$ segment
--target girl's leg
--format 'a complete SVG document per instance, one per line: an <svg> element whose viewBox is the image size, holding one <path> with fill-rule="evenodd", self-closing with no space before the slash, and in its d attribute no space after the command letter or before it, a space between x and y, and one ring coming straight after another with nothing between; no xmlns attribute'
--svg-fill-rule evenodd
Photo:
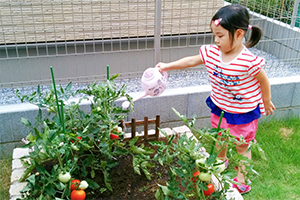
<svg viewBox="0 0 300 200"><path fill-rule="evenodd" d="M250 159L251 159L251 151L248 151L247 153L248 145L244 145L242 146L236 146L237 152L241 154ZM241 184L245 184L245 177L243 173L241 172L246 169L245 168L245 167L243 164L242 169L239 167L238 170L237 178L238 182L243 183Z"/></svg>

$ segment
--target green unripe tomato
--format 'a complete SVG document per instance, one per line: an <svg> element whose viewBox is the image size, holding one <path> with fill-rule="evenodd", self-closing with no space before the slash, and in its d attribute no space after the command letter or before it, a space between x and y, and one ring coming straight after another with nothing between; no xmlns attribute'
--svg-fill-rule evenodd
<svg viewBox="0 0 300 200"><path fill-rule="evenodd" d="M69 172L64 173L62 172L61 172L58 177L59 181L63 183L67 183L71 178L71 176Z"/></svg>
<svg viewBox="0 0 300 200"><path fill-rule="evenodd" d="M202 181L206 181L207 182L211 180L211 173L202 173L202 171L199 175L199 179Z"/></svg>
<svg viewBox="0 0 300 200"><path fill-rule="evenodd" d="M88 188L88 183L84 180L80 182L79 188L84 190L84 189Z"/></svg>

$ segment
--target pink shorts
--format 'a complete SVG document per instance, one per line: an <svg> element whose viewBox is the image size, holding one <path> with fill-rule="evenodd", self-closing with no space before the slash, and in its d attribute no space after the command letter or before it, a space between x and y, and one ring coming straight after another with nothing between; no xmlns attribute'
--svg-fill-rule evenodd
<svg viewBox="0 0 300 200"><path fill-rule="evenodd" d="M256 130L257 132L258 119L256 119L251 122L246 124L236 125L228 124L226 119L224 118L223 117L220 127L226 129L230 128L230 134L237 137L238 139L242 134L245 139L245 140L248 144L251 140L255 140ZM212 113L211 114L211 124L213 128L217 128L219 121L219 119L220 117Z"/></svg>

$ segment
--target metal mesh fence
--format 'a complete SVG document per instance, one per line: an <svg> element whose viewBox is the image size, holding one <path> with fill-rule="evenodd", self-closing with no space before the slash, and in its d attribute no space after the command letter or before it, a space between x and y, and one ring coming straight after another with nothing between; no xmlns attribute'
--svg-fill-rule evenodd
<svg viewBox="0 0 300 200"><path fill-rule="evenodd" d="M221 0L117 0L113 1L105 0L100 1L92 0L0 0L0 88L27 86L41 84L49 84L51 80L48 66L53 66L56 75L57 83L80 82L91 82L95 80L104 80L106 76L106 66L111 65L111 74L119 73L122 78L139 77L144 70L160 61L168 62L189 55L194 55L202 44L210 44L214 42L210 29L210 20L214 13L225 3ZM292 1L288 0L234 0L230 2L242 4L257 14L252 14L252 21L262 26L263 30L272 31L266 34L257 47L277 56L282 60L289 63L299 65L299 29L294 28L298 20L297 16L299 0ZM267 20L261 17L268 16Z"/></svg>

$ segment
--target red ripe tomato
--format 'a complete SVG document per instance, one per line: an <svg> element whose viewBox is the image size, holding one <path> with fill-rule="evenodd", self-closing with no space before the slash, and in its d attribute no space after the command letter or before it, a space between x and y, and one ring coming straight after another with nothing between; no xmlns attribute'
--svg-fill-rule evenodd
<svg viewBox="0 0 300 200"><path fill-rule="evenodd" d="M208 189L209 190L203 190L204 195L206 196L210 196L214 191L214 187L211 183L207 185Z"/></svg>
<svg viewBox="0 0 300 200"><path fill-rule="evenodd" d="M80 185L81 181L77 179L75 179L71 181L71 183L70 187L71 191L78 189L79 185Z"/></svg>
<svg viewBox="0 0 300 200"><path fill-rule="evenodd" d="M84 190L73 190L71 193L71 200L84 200L86 196L86 194Z"/></svg>
<svg viewBox="0 0 300 200"><path fill-rule="evenodd" d="M119 138L119 136L114 134L110 134L110 139L113 140L113 139L118 140Z"/></svg>
<svg viewBox="0 0 300 200"><path fill-rule="evenodd" d="M193 178L192 179L195 184L198 179L198 177L200 173L198 170L197 173L196 171L193 175Z"/></svg>

